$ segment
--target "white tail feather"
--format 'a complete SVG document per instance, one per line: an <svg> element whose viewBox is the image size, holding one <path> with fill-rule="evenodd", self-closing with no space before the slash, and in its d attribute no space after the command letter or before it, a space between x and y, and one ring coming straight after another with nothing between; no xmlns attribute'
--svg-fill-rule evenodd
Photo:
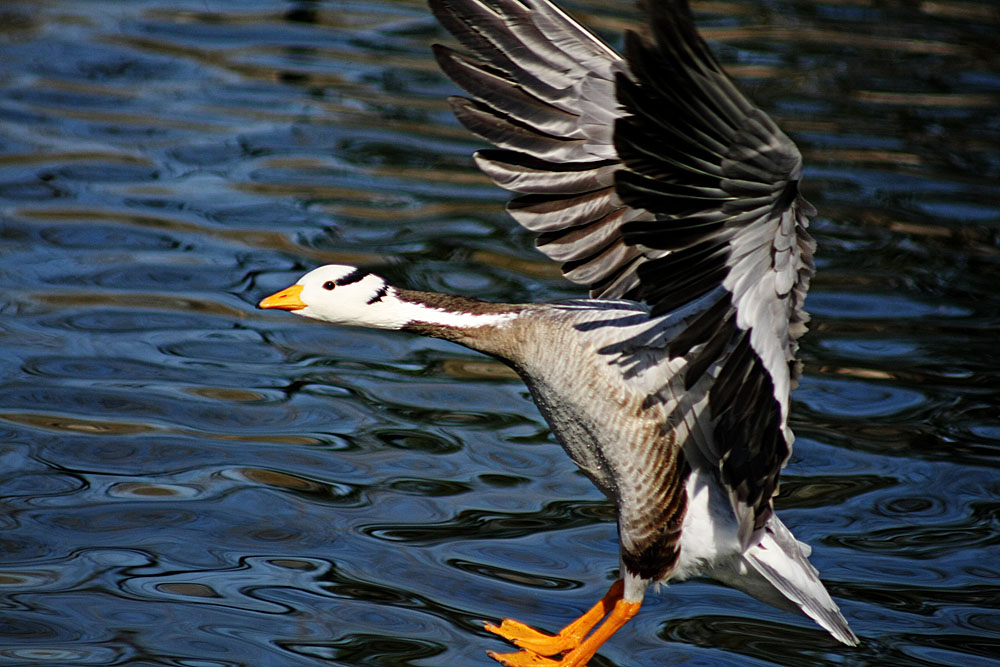
<svg viewBox="0 0 1000 667"><path fill-rule="evenodd" d="M818 572L808 561L800 543L776 516L772 516L765 525L758 542L744 552L743 557L770 585L841 642L853 646L858 644L859 640L849 627L843 616L818 577Z"/></svg>

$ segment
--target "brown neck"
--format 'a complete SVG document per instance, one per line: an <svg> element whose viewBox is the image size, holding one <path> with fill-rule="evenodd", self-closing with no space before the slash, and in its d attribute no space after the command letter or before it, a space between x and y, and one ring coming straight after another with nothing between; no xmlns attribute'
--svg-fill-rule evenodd
<svg viewBox="0 0 1000 667"><path fill-rule="evenodd" d="M481 351L491 352L493 347L489 341L497 336L496 332L514 319L501 317L507 315L514 316L533 306L525 304L494 303L457 295L397 289L397 296L402 301L417 304L434 312L442 313L441 319L429 317L426 321L413 321L406 325L403 329L414 333L453 341ZM475 322L479 318L462 316L482 316L482 322ZM449 313L458 317L448 317Z"/></svg>

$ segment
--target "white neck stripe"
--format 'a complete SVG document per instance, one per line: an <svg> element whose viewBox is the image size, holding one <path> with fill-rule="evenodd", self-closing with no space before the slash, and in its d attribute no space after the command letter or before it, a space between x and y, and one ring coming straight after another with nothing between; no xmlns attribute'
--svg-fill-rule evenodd
<svg viewBox="0 0 1000 667"><path fill-rule="evenodd" d="M473 328L485 326L497 326L514 319L518 314L514 312L500 313L472 313L447 310L399 299L393 303L394 310L402 317L407 319L406 324L418 323L460 328Z"/></svg>

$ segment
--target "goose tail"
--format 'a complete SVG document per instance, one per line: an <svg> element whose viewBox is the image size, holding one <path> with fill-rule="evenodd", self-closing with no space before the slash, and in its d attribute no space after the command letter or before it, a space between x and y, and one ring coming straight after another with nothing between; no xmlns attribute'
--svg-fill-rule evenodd
<svg viewBox="0 0 1000 667"><path fill-rule="evenodd" d="M854 647L860 642L819 578L818 573L808 560L811 548L798 540L776 515L772 515L753 541L752 545L744 551L738 566L724 568L711 572L710 576L776 607L804 613L842 643Z"/></svg>

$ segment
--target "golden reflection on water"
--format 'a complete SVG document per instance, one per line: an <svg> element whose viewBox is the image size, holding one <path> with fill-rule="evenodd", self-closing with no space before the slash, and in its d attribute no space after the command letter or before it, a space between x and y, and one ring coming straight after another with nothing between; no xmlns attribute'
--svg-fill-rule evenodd
<svg viewBox="0 0 1000 667"><path fill-rule="evenodd" d="M990 108L1000 108L1000 96L981 94L938 94L916 93L888 92L858 90L853 92L852 96L861 101L883 104L928 107L942 107L965 108L970 109L979 107Z"/></svg>
<svg viewBox="0 0 1000 667"><path fill-rule="evenodd" d="M449 375L456 378L481 379L495 379L516 380L520 377L507 366L497 361L481 360L451 359L445 361L442 365L443 371Z"/></svg>
<svg viewBox="0 0 1000 667"><path fill-rule="evenodd" d="M106 436L121 436L152 432L159 429L146 424L88 419L58 415L27 413L0 412L0 420L40 428L45 430Z"/></svg>
<svg viewBox="0 0 1000 667"><path fill-rule="evenodd" d="M362 252L348 252L312 247L299 243L292 237L280 231L268 231L260 229L210 226L176 218L138 214L134 212L108 209L62 208L45 206L37 209L22 208L15 211L13 215L22 220L33 221L40 225L47 225L54 221L65 222L76 222L82 225L111 222L139 228L165 230L180 233L187 233L269 251L281 251L308 258L318 263L376 264L388 261L385 256ZM218 305L194 300L158 297L154 299L133 293L110 296L94 295L40 294L37 298L44 302L67 304L76 299L81 303L107 303L112 299L152 308L161 307L173 309L180 303L195 311L210 312ZM234 314L227 309L218 314Z"/></svg>

